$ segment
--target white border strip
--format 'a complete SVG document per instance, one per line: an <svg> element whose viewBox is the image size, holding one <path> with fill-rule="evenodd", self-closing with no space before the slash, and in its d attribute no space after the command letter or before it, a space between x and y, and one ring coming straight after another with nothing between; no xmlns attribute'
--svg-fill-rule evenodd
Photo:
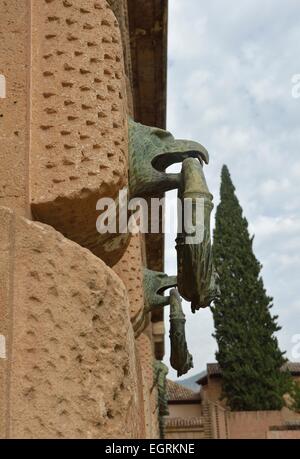
<svg viewBox="0 0 300 459"><path fill-rule="evenodd" d="M4 335L0 335L0 359L6 359L6 339Z"/></svg>
<svg viewBox="0 0 300 459"><path fill-rule="evenodd" d="M6 80L4 75L0 74L0 98L6 98Z"/></svg>

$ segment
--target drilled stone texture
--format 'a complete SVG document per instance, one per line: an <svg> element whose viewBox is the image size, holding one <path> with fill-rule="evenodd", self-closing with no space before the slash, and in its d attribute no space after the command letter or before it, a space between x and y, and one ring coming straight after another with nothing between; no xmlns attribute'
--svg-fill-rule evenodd
<svg viewBox="0 0 300 459"><path fill-rule="evenodd" d="M33 213L36 218L53 226L69 238L90 249L101 257L101 242L96 231L96 201L101 197L115 197L120 189L127 183L127 145L126 98L122 46L119 28L115 16L105 0L49 1L34 0L32 23L33 54L32 58L34 82L32 117L31 184Z"/></svg>
<svg viewBox="0 0 300 459"><path fill-rule="evenodd" d="M157 388L155 384L153 366L154 362L153 351L153 345L149 335L151 332L151 325L149 325L147 329L137 338L137 347L140 358L143 382L143 393L145 417L146 429L146 438L151 439L159 438L158 409L158 397Z"/></svg>
<svg viewBox="0 0 300 459"><path fill-rule="evenodd" d="M112 9L115 15L118 22L122 37L124 57L125 69L128 78L132 83L131 53L130 47L129 30L129 24L128 11L127 0L106 0Z"/></svg>
<svg viewBox="0 0 300 459"><path fill-rule="evenodd" d="M107 0L115 15L117 19L121 33L123 46L123 51L125 67L126 81L127 94L128 112L133 119L134 117L133 85L132 61L131 56L131 45L129 35L129 25L128 4L127 0Z"/></svg>
<svg viewBox="0 0 300 459"><path fill-rule="evenodd" d="M29 1L9 0L0 0L0 74L3 74L6 80L6 98L0 100L0 127L1 149L0 192L0 206L14 207L20 214L25 215L29 208L28 195L28 147L29 141L28 118L28 95L27 90L29 86L28 74L29 60L29 32L28 23Z"/></svg>
<svg viewBox="0 0 300 459"><path fill-rule="evenodd" d="M143 312L145 303L143 281L143 267L145 264L143 260L143 240L140 234L132 236L128 248L119 262L114 266L114 270L123 281L127 289L130 306L130 315L132 323L138 326L143 324Z"/></svg>
<svg viewBox="0 0 300 459"><path fill-rule="evenodd" d="M129 306L125 286L115 273L89 251L68 240L49 226L18 217L6 208L0 208L1 243L0 284L1 311L0 333L6 336L8 358L0 360L1 407L0 412L0 436L10 438L138 438L142 435L144 420L137 415L141 410L138 392L137 360L134 339L129 314Z"/></svg>

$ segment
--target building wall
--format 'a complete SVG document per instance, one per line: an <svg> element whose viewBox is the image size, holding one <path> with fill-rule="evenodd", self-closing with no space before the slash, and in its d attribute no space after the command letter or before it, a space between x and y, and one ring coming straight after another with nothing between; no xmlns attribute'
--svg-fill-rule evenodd
<svg viewBox="0 0 300 459"><path fill-rule="evenodd" d="M285 431L284 426L289 422L299 422L300 415L284 407L281 411L252 411L232 412L214 403L208 403L208 415L210 426L210 434L211 438L220 439L224 438L237 439L266 439L276 435L280 436L281 432ZM289 435L295 434L297 439L297 431L290 431ZM273 430L275 426L276 431Z"/></svg>
<svg viewBox="0 0 300 459"><path fill-rule="evenodd" d="M201 387L201 393L203 398L211 402L216 403L226 409L226 399L222 398L222 378L218 376L208 377L208 382ZM285 401L288 406L291 404L291 397L287 394L285 397ZM294 382L299 383L300 381L300 377L293 375L292 378Z"/></svg>
<svg viewBox="0 0 300 459"><path fill-rule="evenodd" d="M145 265L145 261L143 258L143 252L142 248L143 242L142 236L138 234L131 237L130 243L123 256L113 268L114 270L119 276L127 287L128 295L130 299L130 314L132 322L138 321L143 311L145 301L144 297L143 282L143 266Z"/></svg>
<svg viewBox="0 0 300 459"><path fill-rule="evenodd" d="M7 357L4 361L5 385L0 392L6 394L5 404L6 410L0 410L4 416L2 436L13 438L51 437L62 438L134 437L139 434L141 418L137 415L140 409L137 389L139 384L135 363L136 358L133 332L130 321L128 297L124 285L112 270L87 250L68 240L50 227L18 217L10 210L1 207L1 222L6 222L0 233L6 232L5 237L9 252L9 259L6 302L3 313L6 324L6 347Z"/></svg>
<svg viewBox="0 0 300 459"><path fill-rule="evenodd" d="M145 418L145 438L150 439L154 439L158 437L159 427L158 396L157 389L155 385L153 362L153 344L150 337L150 326L138 337L137 342L138 353L142 369L142 379L141 383L143 395Z"/></svg>
<svg viewBox="0 0 300 459"><path fill-rule="evenodd" d="M229 433L230 424L228 420L228 412L220 404L216 403L209 403L207 412L208 416L207 423L208 423L208 427L211 433L211 436L216 439L228 439L230 434Z"/></svg>
<svg viewBox="0 0 300 459"><path fill-rule="evenodd" d="M104 254L95 225L95 210L97 200L102 197L116 198L120 189L127 185L128 151L126 86L121 35L115 16L105 0L79 0L75 3L69 2L49 2L32 0L32 15L31 19L32 39L31 66L32 70L31 117L30 187L32 208L35 218L54 227L70 239L87 248L112 266L115 260Z"/></svg>
<svg viewBox="0 0 300 459"><path fill-rule="evenodd" d="M28 107L30 79L28 70L29 64L29 45L30 41L29 18L29 4L27 0L21 3L17 0L9 2L1 0L0 5L1 14L0 18L1 30L0 63L0 72L6 78L6 98L0 100L1 151L0 194L0 205L14 208L19 214L24 215L29 214L29 180L28 149L29 139L28 118L29 114Z"/></svg>
<svg viewBox="0 0 300 459"><path fill-rule="evenodd" d="M287 411L283 410L284 411L269 411L247 412L227 412L230 436L231 439L266 439L268 436L268 432L271 426L280 426L288 419Z"/></svg>
<svg viewBox="0 0 300 459"><path fill-rule="evenodd" d="M167 428L166 431L165 435L165 439L170 440L190 440L203 439L205 438L204 433L204 431L202 427L190 427L183 429L177 428L171 429Z"/></svg>
<svg viewBox="0 0 300 459"><path fill-rule="evenodd" d="M200 399L199 402L196 402L192 404L187 404L181 403L179 404L169 403L169 416L172 417L180 417L185 418L198 417L202 415L202 411Z"/></svg>
<svg viewBox="0 0 300 459"><path fill-rule="evenodd" d="M1 151L0 236L1 257L0 266L0 386L0 438L155 438L159 437L157 394L153 374L153 341L150 320L141 321L144 303L143 290L144 240L138 237L115 244L113 252L103 252L103 245L96 230L96 201L102 197L115 197L128 181L128 158L127 113L132 114L131 69L127 10L125 1L85 0L13 0L9 2L0 0L1 18L0 73L6 77L7 97L0 100ZM140 323L135 329L132 323Z"/></svg>
<svg viewBox="0 0 300 459"><path fill-rule="evenodd" d="M215 402L223 406L227 405L225 401L221 399L222 393L222 379L218 377L209 377L208 379L208 383L202 387L201 392L202 390L203 397L212 402Z"/></svg>
<svg viewBox="0 0 300 459"><path fill-rule="evenodd" d="M279 430L277 431L270 431L268 432L267 437L268 439L277 440L293 440L300 439L300 430Z"/></svg>
<svg viewBox="0 0 300 459"><path fill-rule="evenodd" d="M226 400L220 400L222 379L219 377L208 377L208 384L204 385L201 390L203 401L202 406L206 429L206 434L207 438L224 439L224 438L237 439L254 439L281 438L280 436L288 438L298 438L297 430L289 430L284 428L286 422L300 421L300 414L291 410L286 407L279 411L252 411L232 412L226 406Z"/></svg>

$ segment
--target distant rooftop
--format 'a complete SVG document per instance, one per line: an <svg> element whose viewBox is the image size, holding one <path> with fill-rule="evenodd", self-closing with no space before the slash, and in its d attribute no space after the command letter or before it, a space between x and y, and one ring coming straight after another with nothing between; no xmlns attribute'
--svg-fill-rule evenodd
<svg viewBox="0 0 300 459"><path fill-rule="evenodd" d="M168 401L172 403L188 402L199 401L200 397L199 386L198 387L198 392L196 392L181 385L180 384L173 381L167 379L167 393Z"/></svg>
<svg viewBox="0 0 300 459"><path fill-rule="evenodd" d="M207 380L208 376L213 377L219 377L222 375L222 371L218 363L209 363L206 370L199 373L183 380L177 380L177 384L181 385L195 392L199 391L199 385L203 385L207 384ZM300 362L288 362L283 365L282 369L284 370L288 369L293 376L300 376Z"/></svg>
<svg viewBox="0 0 300 459"><path fill-rule="evenodd" d="M173 417L175 418L170 417L166 417L165 420L165 426L168 428L199 428L204 427L203 417L184 418L180 417Z"/></svg>
<svg viewBox="0 0 300 459"><path fill-rule="evenodd" d="M291 374L295 376L299 375L300 377L300 362L288 362L283 366L283 370L288 369L291 373Z"/></svg>
<svg viewBox="0 0 300 459"><path fill-rule="evenodd" d="M199 391L199 386L197 383L197 382L202 376L206 375L206 371L201 371L203 372L197 373L197 374L184 379L177 380L176 382L181 385L195 392Z"/></svg>
<svg viewBox="0 0 300 459"><path fill-rule="evenodd" d="M210 377L218 377L222 376L222 370L219 364L217 363L211 363L207 364L207 371L195 382L199 385L203 385L207 384L207 378ZM293 376L297 376L300 375L300 362L287 362L287 363L283 365L282 369L283 371L288 370Z"/></svg>
<svg viewBox="0 0 300 459"><path fill-rule="evenodd" d="M219 377L222 375L222 371L220 365L217 363L211 363L207 364L207 369L202 376L195 382L199 385L206 385L207 383L208 377Z"/></svg>

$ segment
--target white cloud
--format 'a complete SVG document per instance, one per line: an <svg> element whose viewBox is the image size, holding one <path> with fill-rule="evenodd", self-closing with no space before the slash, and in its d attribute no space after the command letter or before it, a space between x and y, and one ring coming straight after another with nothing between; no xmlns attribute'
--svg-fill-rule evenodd
<svg viewBox="0 0 300 459"><path fill-rule="evenodd" d="M249 227L251 232L261 239L270 239L277 234L281 236L283 235L288 236L295 234L300 236L300 217L292 217L294 216L287 217L267 216L259 215L257 219L250 223Z"/></svg>
<svg viewBox="0 0 300 459"><path fill-rule="evenodd" d="M168 129L179 138L191 138L205 145L210 153L211 161L205 171L216 205L219 199L219 183L222 164L226 163L230 170L241 205L250 224L250 231L255 233L254 250L264 267L262 272L268 293L274 297L274 313L279 314L279 321L283 328L279 335L282 348L290 347L290 336L294 333L299 333L299 285L300 259L298 255L300 247L300 164L299 160L300 140L299 120L300 110L300 99L293 99L291 95L291 77L300 72L300 66L297 53L300 36L299 22L300 18L299 0L243 0L243 2L216 0L201 3L197 0L173 0L170 4L169 48L170 68L168 78ZM207 312L199 311L193 319L187 321L187 334L196 363L194 372L202 371L208 361L214 360L214 342L211 337L212 323ZM174 240L170 236L167 240L168 257L166 267L174 273L176 268L176 253L173 248Z"/></svg>

